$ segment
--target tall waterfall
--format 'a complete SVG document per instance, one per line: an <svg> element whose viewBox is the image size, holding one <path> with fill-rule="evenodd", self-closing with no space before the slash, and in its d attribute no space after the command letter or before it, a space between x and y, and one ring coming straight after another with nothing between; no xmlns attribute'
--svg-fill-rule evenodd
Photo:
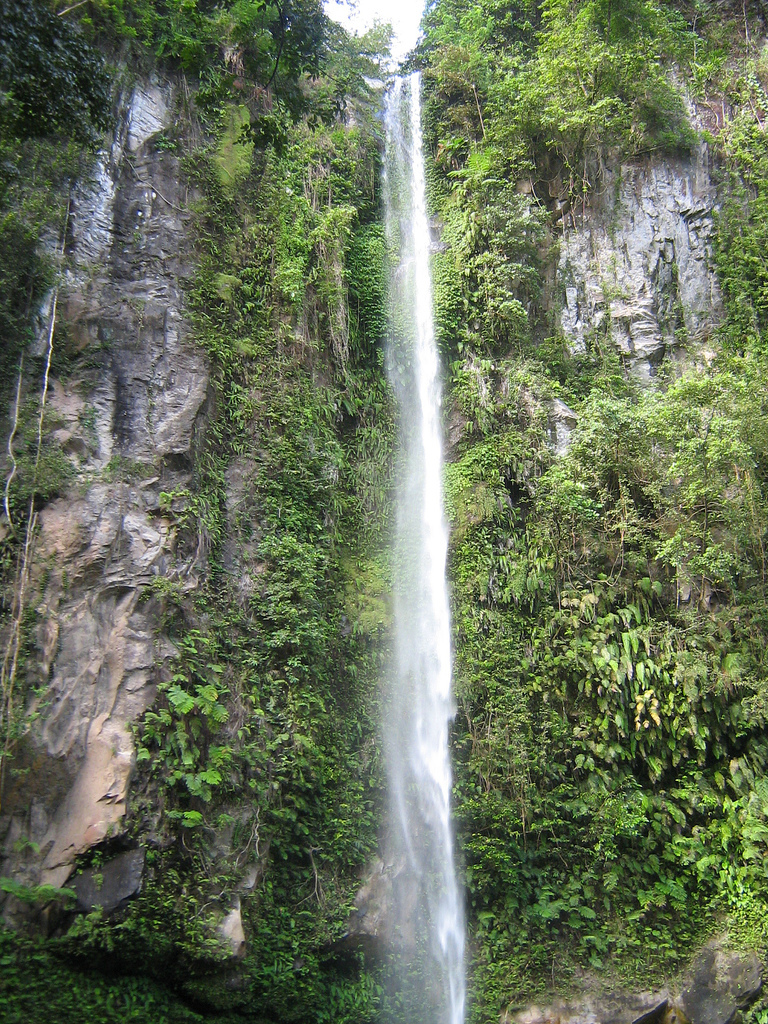
<svg viewBox="0 0 768 1024"><path fill-rule="evenodd" d="M450 815L451 775L447 733L452 717L450 627L446 578L447 533L442 504L441 395L433 324L429 253L430 244L420 117L420 77L417 73L393 83L386 105L385 203L388 240L393 265L391 283L392 322L388 359L390 376L400 401L403 469L399 495L396 547L396 656L391 709L386 726L393 819L400 832L392 838L400 866L394 892L399 918L400 968L394 1002L401 1008L396 1018L414 1024L462 1024L465 998L463 913L455 874Z"/></svg>

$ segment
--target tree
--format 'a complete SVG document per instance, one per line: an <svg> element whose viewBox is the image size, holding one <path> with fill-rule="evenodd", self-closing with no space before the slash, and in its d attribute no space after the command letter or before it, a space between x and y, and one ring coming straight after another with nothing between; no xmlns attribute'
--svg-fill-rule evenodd
<svg viewBox="0 0 768 1024"><path fill-rule="evenodd" d="M90 45L76 28L35 0L0 0L0 132L5 136L19 139L66 134L84 142L91 141L108 127L111 109L109 79L103 57Z"/></svg>

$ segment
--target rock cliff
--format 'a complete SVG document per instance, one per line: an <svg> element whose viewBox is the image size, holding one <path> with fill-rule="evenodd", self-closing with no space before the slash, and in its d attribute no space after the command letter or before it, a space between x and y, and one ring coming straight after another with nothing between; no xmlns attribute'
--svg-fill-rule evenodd
<svg viewBox="0 0 768 1024"><path fill-rule="evenodd" d="M178 156L155 142L178 120L184 96L177 83L152 77L124 92L112 145L100 152L88 180L80 181L73 193L67 247L69 271L59 297L58 339L64 336L74 370L51 379L48 415L56 427L54 437L72 465L75 480L68 493L42 508L31 578L36 592L34 670L39 687L30 710L35 720L15 757L21 769L7 785L0 822L2 873L29 884L63 885L71 875L76 856L107 838L119 837L134 763L131 726L153 700L156 684L175 649L162 633L151 596L153 585L173 572L185 588L193 588L200 564L176 564L174 528L161 507L160 494L189 484L196 435L208 394L208 366L203 352L190 340L184 293L193 269L188 231L190 197L181 177ZM41 310L42 332L47 336L51 302ZM20 908L10 899L4 912L13 918Z"/></svg>
<svg viewBox="0 0 768 1024"><path fill-rule="evenodd" d="M586 344L599 346L602 338L609 338L638 380L649 383L665 355L681 357L687 347L705 348L722 315L722 300L713 264L712 233L717 197L708 145L700 143L689 159L647 157L638 161L604 168L600 191L586 210L570 210L562 216L557 288L562 310L559 323L573 352L583 352Z"/></svg>

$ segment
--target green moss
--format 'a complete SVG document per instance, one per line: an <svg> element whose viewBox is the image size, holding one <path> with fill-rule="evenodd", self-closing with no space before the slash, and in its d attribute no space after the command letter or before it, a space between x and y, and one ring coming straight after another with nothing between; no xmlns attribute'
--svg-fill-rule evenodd
<svg viewBox="0 0 768 1024"><path fill-rule="evenodd" d="M238 183L247 175L250 167L254 146L253 140L248 134L246 130L250 124L250 112L245 104L226 106L221 115L223 126L213 159L219 171L223 187L230 192L237 187Z"/></svg>
<svg viewBox="0 0 768 1024"><path fill-rule="evenodd" d="M236 289L240 286L241 282L239 278L233 275L224 273L220 273L215 275L213 283L216 293L221 299L228 303L232 303L234 299Z"/></svg>
<svg viewBox="0 0 768 1024"><path fill-rule="evenodd" d="M343 571L347 579L345 586L345 613L354 632L369 637L374 637L391 628L392 614L390 603L391 581L390 571L382 555L371 559L356 557L349 555L342 564Z"/></svg>

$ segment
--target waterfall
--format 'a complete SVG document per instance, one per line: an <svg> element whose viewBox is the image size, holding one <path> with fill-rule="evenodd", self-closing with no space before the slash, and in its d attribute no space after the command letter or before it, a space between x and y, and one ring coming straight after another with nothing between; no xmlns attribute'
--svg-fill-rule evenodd
<svg viewBox="0 0 768 1024"><path fill-rule="evenodd" d="M395 854L400 864L394 887L400 957L395 1003L401 1008L396 1018L412 1024L462 1024L465 998L463 913L455 873L450 812L451 775L447 734L452 716L450 626L446 580L447 530L443 514L439 367L434 335L429 257L430 242L421 131L420 76L416 72L406 79L396 79L387 96L385 176L386 225L392 268L390 289L392 314L387 367L400 404L403 465L399 494L395 561L396 662L393 668L392 704L386 724Z"/></svg>

